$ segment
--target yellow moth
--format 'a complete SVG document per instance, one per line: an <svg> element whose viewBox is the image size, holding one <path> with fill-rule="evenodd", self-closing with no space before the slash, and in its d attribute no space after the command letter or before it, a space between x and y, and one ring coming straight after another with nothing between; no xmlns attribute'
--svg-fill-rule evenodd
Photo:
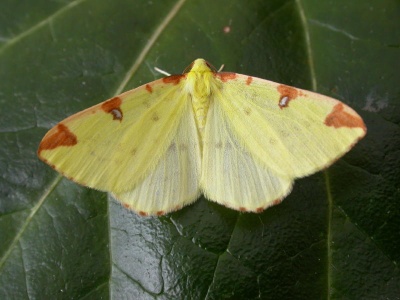
<svg viewBox="0 0 400 300"><path fill-rule="evenodd" d="M249 76L226 72L218 72L203 59L196 59L182 75L173 75L149 83L124 93L69 117L58 124L45 135L38 149L38 155L45 162L71 180L88 187L109 192L126 207L142 215L162 215L194 202L202 192L208 199L240 211L260 212L272 205L280 203L291 191L294 179L309 175L327 167L351 149L354 144L366 134L366 127L360 116L351 108L339 101L316 93Z"/></svg>

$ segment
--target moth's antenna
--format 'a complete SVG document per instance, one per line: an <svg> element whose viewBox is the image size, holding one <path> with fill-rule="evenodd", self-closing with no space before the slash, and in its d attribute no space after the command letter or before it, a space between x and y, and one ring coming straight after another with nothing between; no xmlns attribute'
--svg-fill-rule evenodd
<svg viewBox="0 0 400 300"><path fill-rule="evenodd" d="M223 70L224 66L224 64L220 65L222 66L217 70L217 72L221 72Z"/></svg>
<svg viewBox="0 0 400 300"><path fill-rule="evenodd" d="M167 72L163 70L158 68L159 67L154 67L155 70L160 73L167 76L168 76L172 75Z"/></svg>

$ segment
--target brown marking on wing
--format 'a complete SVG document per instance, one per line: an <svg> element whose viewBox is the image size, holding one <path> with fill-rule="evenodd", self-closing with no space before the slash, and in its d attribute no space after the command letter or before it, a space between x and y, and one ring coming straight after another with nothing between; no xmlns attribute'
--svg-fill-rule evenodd
<svg viewBox="0 0 400 300"><path fill-rule="evenodd" d="M248 76L247 80L246 81L246 85L250 85L253 79L251 76Z"/></svg>
<svg viewBox="0 0 400 300"><path fill-rule="evenodd" d="M164 215L165 213L165 211L161 210L162 211L157 211L156 214L158 216Z"/></svg>
<svg viewBox="0 0 400 300"><path fill-rule="evenodd" d="M256 213L262 213L264 211L264 207L260 207L256 209Z"/></svg>
<svg viewBox="0 0 400 300"><path fill-rule="evenodd" d="M150 93L154 92L153 91L152 87L148 84L146 84L145 89Z"/></svg>
<svg viewBox="0 0 400 300"><path fill-rule="evenodd" d="M232 80L236 78L237 76L237 74L236 73L226 72L222 72L220 73L216 73L216 77L217 75L223 82L227 82L228 80Z"/></svg>
<svg viewBox="0 0 400 300"><path fill-rule="evenodd" d="M109 100L105 101L101 106L102 110L113 115L113 120L117 120L122 121L123 117L123 113L120 107L122 103L122 102L121 98L117 97L114 97Z"/></svg>
<svg viewBox="0 0 400 300"><path fill-rule="evenodd" d="M148 216L148 213L147 213L143 211L139 211L138 214L141 216L145 216L143 217Z"/></svg>
<svg viewBox="0 0 400 300"><path fill-rule="evenodd" d="M280 204L282 201L282 199L281 198L277 198L279 199L275 199L272 203L272 207L273 206Z"/></svg>
<svg viewBox="0 0 400 300"><path fill-rule="evenodd" d="M172 76L165 77L162 79L164 83L168 84L172 83L171 84L177 85L180 81L181 79L185 77L185 75L170 75Z"/></svg>
<svg viewBox="0 0 400 300"><path fill-rule="evenodd" d="M77 138L75 134L71 132L67 126L63 124L59 123L56 127L56 132L44 137L42 141L39 146L38 152L39 156L42 150L49 150L54 149L61 146L73 146L77 144Z"/></svg>
<svg viewBox="0 0 400 300"><path fill-rule="evenodd" d="M127 209L131 209L131 206L127 203L122 203L123 207Z"/></svg>
<svg viewBox="0 0 400 300"><path fill-rule="evenodd" d="M277 88L277 89L281 96L280 97L278 105L279 105L281 109L285 107L288 107L290 101L296 99L299 95L303 95L300 91L295 88L289 86L283 85L279 85Z"/></svg>
<svg viewBox="0 0 400 300"><path fill-rule="evenodd" d="M239 207L239 211L244 212L246 212L248 210L244 207Z"/></svg>
<svg viewBox="0 0 400 300"><path fill-rule="evenodd" d="M362 119L358 116L353 115L345 111L344 112L344 107L343 103L339 103L334 106L332 111L327 116L324 122L324 124L328 126L332 126L336 128L342 127L355 128L359 127L366 131L366 127Z"/></svg>

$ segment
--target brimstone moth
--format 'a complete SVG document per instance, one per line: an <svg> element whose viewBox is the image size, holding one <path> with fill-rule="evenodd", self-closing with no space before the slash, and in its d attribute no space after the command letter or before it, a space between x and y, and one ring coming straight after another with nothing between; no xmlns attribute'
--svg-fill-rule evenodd
<svg viewBox="0 0 400 300"><path fill-rule="evenodd" d="M124 93L69 117L59 123L46 134L39 147L38 154L40 158L69 179L88 187L109 192L126 207L142 215L162 215L194 202L202 192L206 198L239 211L260 212L272 205L280 203L291 191L294 179L309 175L327 167L351 149L366 133L366 127L360 116L351 108L339 101L316 93L249 76L226 72L219 72L203 59L197 59L180 75L172 75L149 83Z"/></svg>

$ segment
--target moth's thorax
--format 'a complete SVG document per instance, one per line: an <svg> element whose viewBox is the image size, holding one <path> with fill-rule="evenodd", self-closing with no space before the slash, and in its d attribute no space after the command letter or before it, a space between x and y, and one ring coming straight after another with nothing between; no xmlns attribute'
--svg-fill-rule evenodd
<svg viewBox="0 0 400 300"><path fill-rule="evenodd" d="M216 89L218 89L219 82L215 78L216 73L210 68L204 60L198 59L193 64L191 70L187 73L185 87L186 91L190 94L191 97L193 110L195 115L196 123L199 133L201 141L203 140L203 134L206 122L207 115L210 104L212 93Z"/></svg>

